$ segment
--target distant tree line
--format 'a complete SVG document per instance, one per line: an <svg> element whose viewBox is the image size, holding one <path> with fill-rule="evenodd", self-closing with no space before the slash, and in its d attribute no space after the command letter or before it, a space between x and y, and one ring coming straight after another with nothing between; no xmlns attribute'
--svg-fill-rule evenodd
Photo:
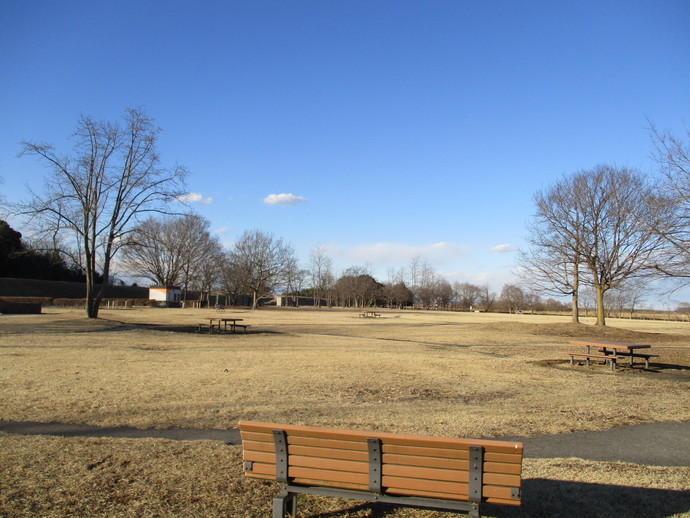
<svg viewBox="0 0 690 518"><path fill-rule="evenodd" d="M73 276L85 282L87 317L96 318L103 294L101 286L112 282L114 267L157 284L182 286L184 291L195 290L210 298L212 292L224 292L232 300L249 295L255 307L262 296L279 293L295 297L309 293L315 303L351 307L382 306L520 312L562 307L554 297L570 297L573 321L578 322L581 307L588 311L592 299L598 325L605 325L606 305L630 308L638 306L651 279L674 279L679 287L690 279L690 146L685 140L650 127L659 174L650 180L634 169L603 165L566 175L559 182L534 194L535 213L529 226L528 247L520 253L519 284L506 284L498 296L486 286L448 282L421 257L413 258L408 267L390 271L386 283L374 278L367 267L352 266L337 276L324 247L313 249L307 265L300 265L293 248L278 237L257 229L245 231L229 250L224 248L210 230L210 223L199 215L170 210L184 201L186 170L181 166L163 167L155 147L160 130L141 109L126 110L123 125L82 117L73 136L75 145L71 155L58 154L50 145L25 141L22 154L39 157L49 168L43 193L30 192L30 200L12 205L11 212L30 218L36 245L28 245L5 223L0 230L0 276Z"/></svg>
<svg viewBox="0 0 690 518"><path fill-rule="evenodd" d="M258 230L245 231L231 249L225 249L210 231L210 222L197 214L186 214L178 216L149 217L131 232L122 246L121 265L124 273L146 278L156 285L181 286L185 295L189 292L199 293L209 304L214 293L224 293L232 304L249 296L255 307L260 298L277 293L287 297L309 297L318 305L360 308L370 307L435 309L468 311L537 312L567 312L569 304L552 298L543 299L537 292L515 284L505 284L499 294L490 291L487 285L478 285L468 282L451 283L438 274L428 262L421 257L412 258L408 267L389 272L388 282L379 282L366 267L352 266L336 276L332 261L322 246L312 250L307 268L301 268L291 247L268 233ZM84 282L85 276L77 264L67 265L64 258L55 251L40 251L21 241L21 234L13 229L4 221L0 221L0 272L6 277ZM621 314L625 311L632 311L640 301L644 286L638 283L614 291L609 304ZM582 298L584 308L589 311L593 297L590 293Z"/></svg>

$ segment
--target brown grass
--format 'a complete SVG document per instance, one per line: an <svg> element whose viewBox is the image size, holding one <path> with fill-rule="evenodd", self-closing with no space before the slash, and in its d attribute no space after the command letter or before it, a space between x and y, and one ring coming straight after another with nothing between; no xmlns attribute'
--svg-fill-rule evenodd
<svg viewBox="0 0 690 518"><path fill-rule="evenodd" d="M241 418L293 423L469 437L524 436L580 430L600 430L631 423L690 419L687 386L690 358L690 324L612 319L607 329L570 324L567 317L540 317L437 312L384 312L381 319L360 319L355 311L299 309L213 312L208 310L162 309L103 311L98 321L85 320L80 311L48 309L44 315L5 315L0 318L0 418L7 420L56 421L114 426L230 428ZM70 439L0 436L0 469L7 484L0 492L0 515L202 516L263 516L275 488L244 480L239 471L239 448L213 443L175 443L160 440ZM635 516L663 516L684 511L675 493L689 489L687 468L660 468L576 460L532 459L526 461L527 516L564 516L583 505L587 516L622 515L611 501L608 513L601 514L586 500L604 490L627 494L632 486L666 513ZM610 373L602 366L571 368L560 351L570 349L569 339L586 336L650 343L661 356L655 369ZM216 315L242 317L251 327L247 334L212 336L192 332L197 322ZM339 509L352 509L336 516L384 516L371 507L330 499L308 499L303 516ZM399 509L385 516L441 516ZM533 501L534 495L555 493L561 501L543 497L544 503ZM636 393L636 398L615 397Z"/></svg>
<svg viewBox="0 0 690 518"><path fill-rule="evenodd" d="M116 516L121 517L205 517L222 516L255 518L270 516L272 499L278 486L244 478L241 469L241 448L210 441L185 442L145 439L71 439L48 437L20 437L0 434L0 488L0 517ZM641 517L684 516L690 504L687 491L690 468L652 467L624 463L592 462L575 459L524 459L524 504L520 509L486 506L484 517L506 517L529 516L580 518L584 517L637 516ZM299 517L353 517L438 518L451 516L447 513L405 508L377 506L355 501L310 496L299 499Z"/></svg>

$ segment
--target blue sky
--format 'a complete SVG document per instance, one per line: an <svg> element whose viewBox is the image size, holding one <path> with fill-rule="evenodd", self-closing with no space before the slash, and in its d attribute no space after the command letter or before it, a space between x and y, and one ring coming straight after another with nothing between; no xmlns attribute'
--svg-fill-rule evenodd
<svg viewBox="0 0 690 518"><path fill-rule="evenodd" d="M18 158L20 140L45 141L66 152L79 115L117 121L127 107L144 107L163 130L158 148L164 163L188 166L193 208L209 219L224 243L230 244L244 230L258 228L291 242L305 265L314 246L326 246L338 269L369 263L377 278L385 282L388 269L405 267L418 254L450 281L487 282L495 291L512 279L516 249L523 246L534 193L572 172L605 163L653 171L647 119L679 134L690 122L690 4L686 1L515 2L511 1L301 1L167 2L35 1L0 1L0 192L10 199L25 198L26 184L39 188L46 168L32 157Z"/></svg>

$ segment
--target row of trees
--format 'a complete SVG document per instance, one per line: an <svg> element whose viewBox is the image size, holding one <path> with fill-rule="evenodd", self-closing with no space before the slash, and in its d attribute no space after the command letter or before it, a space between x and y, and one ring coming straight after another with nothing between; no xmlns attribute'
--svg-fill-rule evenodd
<svg viewBox="0 0 690 518"><path fill-rule="evenodd" d="M605 294L613 289L630 290L634 284L644 283L654 278L672 278L683 284L690 274L690 147L679 139L652 128L660 176L650 182L637 170L604 165L565 176L561 181L535 195L536 212L529 228L529 247L520 257L522 280L541 292L571 296L573 321L579 320L579 294L582 287L594 289L596 298L597 324L605 325Z"/></svg>
<svg viewBox="0 0 690 518"><path fill-rule="evenodd" d="M325 304L346 307L381 307L398 308L414 306L425 308L515 312L520 311L565 311L568 305L552 298L544 300L537 291L508 283L497 296L488 286L456 282L452 284L442 277L422 257L415 257L406 268L390 271L388 282L379 282L366 267L349 267L336 276L332 260L321 246L311 252L308 266L302 269L291 247L268 233L257 230L244 232L232 248L225 250L210 231L210 222L197 215L190 214L179 217L153 218L147 220L131 234L123 252L122 266L127 273L145 277L156 284L182 286L184 292L192 290L210 295L213 290L227 294L233 302L249 294L254 304L264 295L280 293L297 304L300 298L310 297L315 305ZM634 308L639 301L641 286L636 285L637 290L614 290L616 307ZM588 296L584 301L588 310L594 297Z"/></svg>
<svg viewBox="0 0 690 518"><path fill-rule="evenodd" d="M255 304L261 295L279 288L296 295L308 289L314 298L357 307L381 302L397 307L413 302L427 308L453 305L468 308L476 304L471 288L452 285L442 278L421 258L414 259L406 271L389 272L389 281L381 285L363 268L350 268L336 280L330 259L321 248L311 252L309 268L301 269L291 247L278 238L258 230L246 231L229 251L224 250L210 232L208 221L194 214L171 214L169 202L183 200L187 172L182 166L163 167L155 147L160 130L142 110L130 109L125 114L123 126L82 117L74 134L75 144L72 155L62 156L47 144L24 142L22 153L39 157L50 167L42 193L31 192L29 201L12 207L16 212L28 216L43 250L59 255L81 269L86 281L87 316L96 318L103 292L96 289L97 279L108 285L114 260L120 251L126 269L160 284L181 284L207 293L216 288L231 294L251 294ZM682 279L690 276L690 152L686 142L651 128L662 179L650 184L637 170L602 166L563 177L559 183L535 194L536 213L530 227L529 247L520 258L520 273L524 286L530 286L528 300L514 303L513 285L505 286L500 298L511 311L543 294L572 296L573 320L579 320L579 294L583 287L595 291L598 324L605 324L604 295L613 289L620 292L635 281L660 276ZM498 299L484 286L477 301L486 310Z"/></svg>

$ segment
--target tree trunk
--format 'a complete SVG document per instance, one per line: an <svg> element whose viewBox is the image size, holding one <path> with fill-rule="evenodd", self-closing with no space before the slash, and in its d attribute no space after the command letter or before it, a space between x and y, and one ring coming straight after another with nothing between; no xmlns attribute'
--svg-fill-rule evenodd
<svg viewBox="0 0 690 518"><path fill-rule="evenodd" d="M579 299L578 291L574 291L572 295L572 323L579 323L579 302L578 297Z"/></svg>
<svg viewBox="0 0 690 518"><path fill-rule="evenodd" d="M94 304L95 298L94 289L95 291L94 281L93 276L87 273L86 280L86 297L85 306L86 314L87 318L98 318L98 305Z"/></svg>
<svg viewBox="0 0 690 518"><path fill-rule="evenodd" d="M596 325L606 326L605 318L604 295L604 288L600 285L596 285L596 296L597 316Z"/></svg>
<svg viewBox="0 0 690 518"><path fill-rule="evenodd" d="M572 303L572 323L579 323L579 265L577 264L577 260L580 260L578 255L573 271L573 279L572 286L573 284Z"/></svg>

